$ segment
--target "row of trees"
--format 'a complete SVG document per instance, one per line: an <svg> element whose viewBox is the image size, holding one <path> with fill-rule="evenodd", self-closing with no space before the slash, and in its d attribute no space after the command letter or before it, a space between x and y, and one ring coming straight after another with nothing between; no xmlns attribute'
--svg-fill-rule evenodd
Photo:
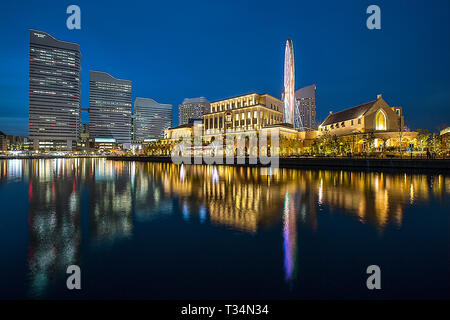
<svg viewBox="0 0 450 320"><path fill-rule="evenodd" d="M362 150L358 150L357 146L358 142L350 142L347 140L339 138L327 132L315 140L311 148L311 153L318 155L331 155L329 156L346 155L361 152L364 154L369 154L374 152L378 152L383 154L387 152L398 152L401 156L405 151L418 153L421 155L428 153L431 155L442 156L446 155L449 151L449 141L444 140L442 137L435 133L431 134L427 128L417 130L418 133L415 145L405 144L401 135L398 140L402 140L404 142L395 147L388 147L387 141L382 141L378 147L375 146L375 137L374 133L368 133L363 136Z"/></svg>
<svg viewBox="0 0 450 320"><path fill-rule="evenodd" d="M155 141L150 143L144 148L143 153L144 155L149 156L165 156L170 155L170 152L173 146L172 144L169 144L160 140L159 141Z"/></svg>
<svg viewBox="0 0 450 320"><path fill-rule="evenodd" d="M446 139L435 133L430 133L427 128L417 130L418 133L417 138L417 143L419 150L423 153L428 152L434 155L443 155L449 153L449 142L447 137Z"/></svg>
<svg viewBox="0 0 450 320"><path fill-rule="evenodd" d="M427 128L417 130L418 133L416 137L414 146L404 142L400 145L388 147L387 141L379 140L378 146L375 146L376 139L374 133L367 133L358 141L352 140L348 138L340 138L327 132L316 139L310 148L302 148L302 142L297 139L280 136L279 147L280 156L286 156L306 154L315 155L340 156L346 156L356 153L360 153L368 155L376 152L377 154L396 153L401 155L407 152L422 155L445 156L449 151L449 140L445 141L438 134L430 133ZM175 145L183 139L177 141L167 142L157 141L153 142L146 147L143 153L146 155L170 155L170 152ZM201 141L203 146L214 144L214 141ZM247 150L250 146L246 138L245 144L246 154L251 150ZM224 147L226 144L226 140L222 141ZM195 144L192 138L191 145ZM398 140L404 139L400 136ZM235 142L235 147L239 143Z"/></svg>

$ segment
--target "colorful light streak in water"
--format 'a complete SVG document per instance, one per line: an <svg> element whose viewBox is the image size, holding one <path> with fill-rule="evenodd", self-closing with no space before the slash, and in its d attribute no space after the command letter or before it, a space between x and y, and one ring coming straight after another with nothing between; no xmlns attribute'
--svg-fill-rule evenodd
<svg viewBox="0 0 450 320"><path fill-rule="evenodd" d="M286 192L284 200L283 221L283 240L284 262L285 280L290 283L292 283L292 280L296 278L297 252L297 238L296 217L293 199L291 194L287 193Z"/></svg>

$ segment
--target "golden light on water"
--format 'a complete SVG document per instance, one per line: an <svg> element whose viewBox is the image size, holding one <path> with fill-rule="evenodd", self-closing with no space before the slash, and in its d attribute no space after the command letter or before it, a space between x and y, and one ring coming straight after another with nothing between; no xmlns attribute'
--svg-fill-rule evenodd
<svg viewBox="0 0 450 320"><path fill-rule="evenodd" d="M137 222L154 220L172 216L178 217L182 223L199 223L253 235L270 226L282 226L284 271L287 282L295 277L301 230L308 229L314 233L320 232L322 227L320 215L345 216L382 234L388 228L402 228L405 212L413 205L446 199L450 192L450 177L443 174L405 174L347 171L277 169L272 175L267 168L234 167L230 166L176 165L160 163L109 161L104 159L59 159L57 160L9 160L0 162L0 178L2 183L16 183L24 180L28 193L29 228L30 232L29 261L31 288L37 296L48 284L54 270L68 264L77 264L80 254L82 225L81 221L82 211L86 209L89 229L84 231L89 235L89 241L94 244L112 244L118 240L134 238Z"/></svg>

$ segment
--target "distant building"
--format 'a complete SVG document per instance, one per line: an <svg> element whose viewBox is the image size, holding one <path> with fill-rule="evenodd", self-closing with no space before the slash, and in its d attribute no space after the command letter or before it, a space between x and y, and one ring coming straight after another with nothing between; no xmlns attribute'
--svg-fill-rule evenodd
<svg viewBox="0 0 450 320"><path fill-rule="evenodd" d="M203 115L209 110L210 106L210 102L204 97L200 97L198 98L185 98L182 103L182 104L178 106L179 116L179 120L178 124L181 125L191 123L198 119L202 119Z"/></svg>
<svg viewBox="0 0 450 320"><path fill-rule="evenodd" d="M27 137L21 136L8 135L6 136L7 142L7 147L9 151L21 151L26 149L25 146L28 142L29 144L29 140Z"/></svg>
<svg viewBox="0 0 450 320"><path fill-rule="evenodd" d="M91 138L90 137L89 128L89 124L85 124L82 124L82 131L80 136L80 140L78 144L78 147L81 149L88 149L93 147L93 143Z"/></svg>
<svg viewBox="0 0 450 320"><path fill-rule="evenodd" d="M0 151L2 152L6 152L8 150L7 141L7 137L4 133L0 131Z"/></svg>
<svg viewBox="0 0 450 320"><path fill-rule="evenodd" d="M90 71L89 88L89 129L90 137L95 140L99 139L121 144L131 142L131 99L132 81L117 79L104 72Z"/></svg>
<svg viewBox="0 0 450 320"><path fill-rule="evenodd" d="M35 30L30 30L29 67L29 136L34 142L34 148L55 149L72 149L79 138L80 129L80 118L81 56L79 44L57 40L47 33Z"/></svg>
<svg viewBox="0 0 450 320"><path fill-rule="evenodd" d="M317 130L316 113L316 85L311 85L295 91L295 103L298 110L302 125L299 129L308 131Z"/></svg>
<svg viewBox="0 0 450 320"><path fill-rule="evenodd" d="M88 140L90 137L89 128L89 124L86 124L86 123L82 125L81 140Z"/></svg>
<svg viewBox="0 0 450 320"><path fill-rule="evenodd" d="M131 118L131 141L134 142L136 141L135 134L136 136L135 125L135 121L136 123L135 118L136 118L134 113L132 113Z"/></svg>
<svg viewBox="0 0 450 320"><path fill-rule="evenodd" d="M164 139L164 130L171 127L172 123L172 104L161 104L150 98L146 98L136 97L134 104L133 128L134 126L133 139L136 142L142 142L152 140Z"/></svg>
<svg viewBox="0 0 450 320"><path fill-rule="evenodd" d="M98 138L93 141L93 145L96 150L110 150L108 151L118 150L120 149L118 143L113 140L115 139L108 139Z"/></svg>

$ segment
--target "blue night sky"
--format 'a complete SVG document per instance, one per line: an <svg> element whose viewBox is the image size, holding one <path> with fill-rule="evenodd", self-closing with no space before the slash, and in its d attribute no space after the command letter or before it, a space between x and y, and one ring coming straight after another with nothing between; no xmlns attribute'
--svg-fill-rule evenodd
<svg viewBox="0 0 450 320"><path fill-rule="evenodd" d="M28 111L28 53L29 47L28 28L46 31L57 39L80 44L82 55L82 107L88 107L89 70L105 71L118 78L129 79L133 82L132 97L150 97L160 102L173 104L174 126L178 123L177 107L185 97L205 96L211 101L251 92L268 93L279 98L282 92L284 48L286 39L290 38L294 41L296 77L296 89L315 83L317 87L317 108L318 122L322 121L330 110L336 111L375 99L380 92L389 104L403 106L407 125L413 129L423 126L435 131L438 126L450 125L450 43L450 0L418 1L407 0L311 1L212 1L42 1L37 2L15 1L2 1L0 11L1 42L0 59L0 130L8 134L27 135ZM66 7L75 3L81 7L81 30L67 30L66 25ZM381 7L381 30L367 30L366 25L366 9L371 3ZM83 115L83 122L87 121L87 115Z"/></svg>

